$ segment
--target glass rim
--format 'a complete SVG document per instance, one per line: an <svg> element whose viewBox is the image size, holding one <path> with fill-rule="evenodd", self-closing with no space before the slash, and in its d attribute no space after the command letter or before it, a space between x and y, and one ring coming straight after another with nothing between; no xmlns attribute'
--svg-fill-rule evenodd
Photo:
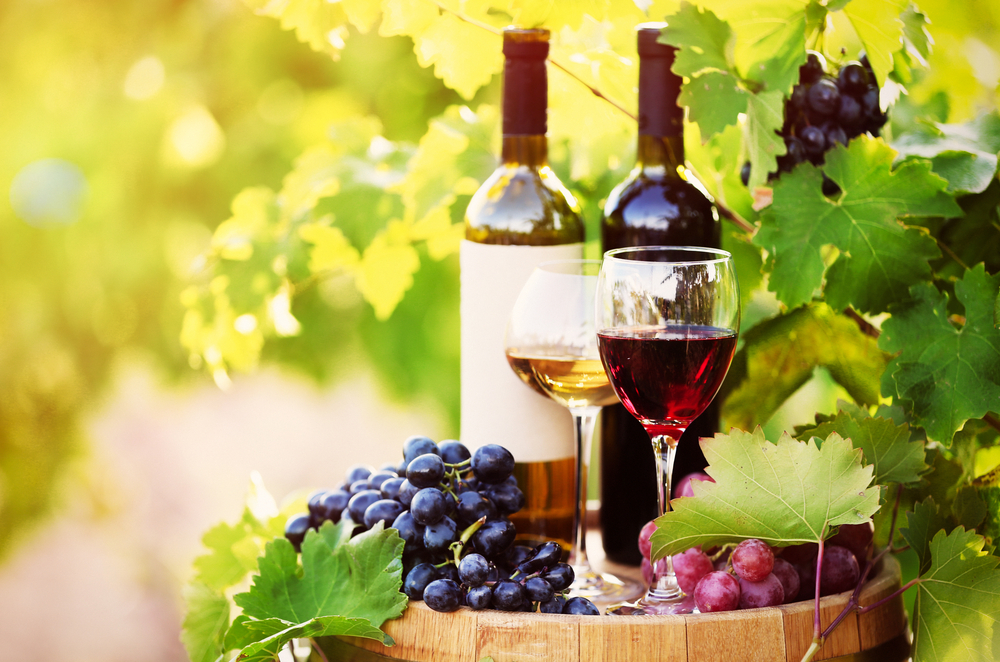
<svg viewBox="0 0 1000 662"><path fill-rule="evenodd" d="M610 250L604 253L604 259L623 263L676 264L683 265L693 265L720 263L732 260L732 253L721 249L695 246L632 246ZM626 259L618 256L627 253L636 253L642 251L658 252L675 251L684 251L693 253L710 254L716 257L706 259L674 260L667 262L658 262L636 259Z"/></svg>

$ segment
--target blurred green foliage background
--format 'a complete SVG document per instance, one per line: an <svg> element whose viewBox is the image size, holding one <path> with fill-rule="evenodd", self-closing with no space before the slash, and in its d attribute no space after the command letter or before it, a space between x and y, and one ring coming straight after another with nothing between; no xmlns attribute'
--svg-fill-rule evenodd
<svg viewBox="0 0 1000 662"><path fill-rule="evenodd" d="M178 340L183 312L179 298L218 224L229 216L230 202L244 187L262 185L277 189L298 154L324 138L330 124L362 116L377 116L386 139L415 142L427 131L428 121L453 104L497 101L497 78L468 101L418 65L410 39L350 32L339 60L310 49L268 17L257 16L239 0L165 0L81 2L69 0L6 0L0 4L0 222L0 557L59 501L58 481L87 450L81 419L104 405L115 365L141 357L158 367L164 379L178 384L207 378L192 367ZM389 394L439 409L458 433L458 296L457 255L440 261L423 259L412 288L388 321L382 323L354 290L330 284L308 290L296 299L294 314L302 323L301 335L267 342L262 359L307 373L323 384L345 377L357 354L375 368ZM929 0L921 2L936 41L931 72L915 83L893 117L900 129L922 118L960 122L997 105L1000 64L1000 2ZM601 203L620 171L572 180L570 154L553 148L556 169L583 199L591 238ZM383 221L369 226L362 213L345 223L364 245ZM620 165L629 167L632 144L622 144ZM829 383L819 396L831 401L837 393ZM658 2L661 17L674 5Z"/></svg>

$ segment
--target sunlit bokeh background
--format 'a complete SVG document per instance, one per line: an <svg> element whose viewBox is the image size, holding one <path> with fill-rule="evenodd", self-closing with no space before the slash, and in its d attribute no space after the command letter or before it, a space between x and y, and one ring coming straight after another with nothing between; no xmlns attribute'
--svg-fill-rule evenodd
<svg viewBox="0 0 1000 662"><path fill-rule="evenodd" d="M296 156L323 137L331 123L362 115L378 116L387 139L417 141L447 105L497 100L497 79L467 102L418 65L410 39L350 32L339 61L310 49L270 18L255 15L239 0L3 0L0 4L0 397L0 643L3 659L157 662L186 660L177 636L181 617L180 589L207 526L238 515L250 472L257 469L277 498L336 481L350 463L395 461L403 438L418 432L440 439L458 434L458 303L457 256L423 265L401 306L383 323L352 288L328 289L324 305L302 308L299 317L310 333L266 346L260 371L235 377L224 392L204 371L193 369L178 340L182 321L181 293L236 193L250 185L278 188ZM923 104L945 89L965 89L963 105L942 104L938 120L962 121L995 103L1000 70L1000 4L985 1L955 4L936 0L919 3L932 19L937 57L949 59L949 80L926 79L911 92ZM771 431L787 428L818 410L831 412L841 394L822 370L768 423Z"/></svg>

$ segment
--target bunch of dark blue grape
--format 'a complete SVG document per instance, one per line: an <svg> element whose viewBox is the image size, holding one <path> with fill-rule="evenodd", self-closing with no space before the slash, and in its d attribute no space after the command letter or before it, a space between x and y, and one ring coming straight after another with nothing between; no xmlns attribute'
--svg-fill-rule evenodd
<svg viewBox="0 0 1000 662"><path fill-rule="evenodd" d="M866 133L876 137L888 119L879 104L879 87L874 73L866 57L844 63L836 74L827 74L824 57L817 52L809 52L806 63L799 68L799 80L785 104L783 125L781 133L786 146L786 154L777 158L778 172L769 174L769 180L773 180L782 172L789 172L797 165L805 161L821 166L825 160L825 153L837 144L846 144L856 136ZM824 175L823 190L824 195L836 195L841 189ZM745 185L749 180L750 166L748 161L744 166L741 175Z"/></svg>

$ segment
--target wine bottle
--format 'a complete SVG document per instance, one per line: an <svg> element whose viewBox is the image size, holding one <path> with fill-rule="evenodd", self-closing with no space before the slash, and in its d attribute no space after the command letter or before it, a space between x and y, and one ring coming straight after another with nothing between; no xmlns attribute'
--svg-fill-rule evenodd
<svg viewBox="0 0 1000 662"><path fill-rule="evenodd" d="M721 228L718 213L706 192L684 167L683 110L676 104L682 79L671 71L675 48L657 41L664 23L649 23L638 26L639 82L638 145L636 166L608 197L601 226L603 250L642 245L679 245L721 247ZM602 409L601 440L601 527L606 558L619 563L638 565L642 559L636 542L642 526L656 515L656 485L654 456L648 434L620 403ZM718 427L718 411L714 403L689 427L678 446L673 475L678 477L704 468L707 464L698 444L698 436L711 436Z"/></svg>
<svg viewBox="0 0 1000 662"><path fill-rule="evenodd" d="M548 29L505 29L503 36L504 55L501 163L472 197L466 212L466 236L460 248L461 282L461 439L472 449L495 442L509 449L516 459L515 476L527 500L523 509L511 518L521 539L529 541L548 539L561 541L568 549L573 539L575 453L572 419L563 407L525 385L508 365L504 350L504 330L518 294L537 264L547 260L582 258L584 231L578 204L547 164L547 81Z"/></svg>

